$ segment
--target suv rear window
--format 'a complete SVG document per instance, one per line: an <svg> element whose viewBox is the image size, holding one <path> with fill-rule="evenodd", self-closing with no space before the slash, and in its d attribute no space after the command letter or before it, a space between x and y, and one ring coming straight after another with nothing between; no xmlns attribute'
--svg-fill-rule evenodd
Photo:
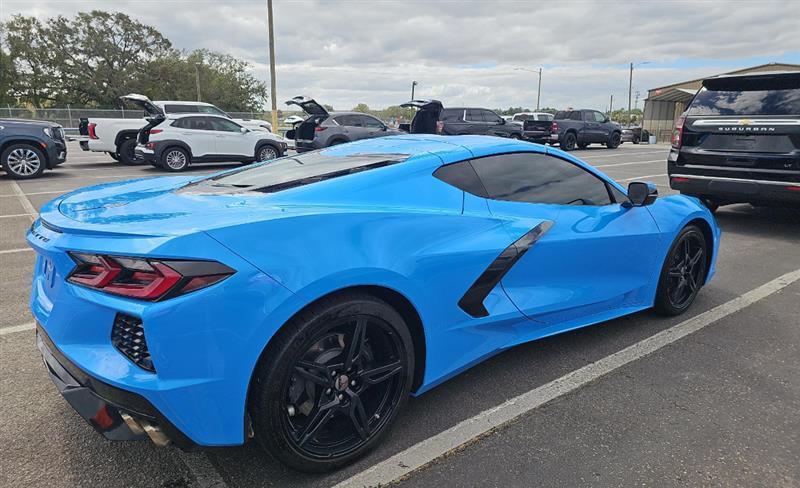
<svg viewBox="0 0 800 488"><path fill-rule="evenodd" d="M410 156L405 154L383 153L340 155L332 155L326 150L301 154L247 167L237 171L205 179L183 188L187 191L197 190L219 192L245 190L270 193L313 183L398 163L405 161Z"/></svg>
<svg viewBox="0 0 800 488"><path fill-rule="evenodd" d="M800 115L800 88L767 90L710 90L703 87L692 102L687 112L687 115Z"/></svg>
<svg viewBox="0 0 800 488"><path fill-rule="evenodd" d="M463 109L442 109L440 116L441 121L449 122L460 121L464 111Z"/></svg>

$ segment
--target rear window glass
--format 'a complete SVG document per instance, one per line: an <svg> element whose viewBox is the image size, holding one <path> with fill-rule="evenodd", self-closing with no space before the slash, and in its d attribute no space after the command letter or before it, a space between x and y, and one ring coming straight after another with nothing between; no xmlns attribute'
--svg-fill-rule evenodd
<svg viewBox="0 0 800 488"><path fill-rule="evenodd" d="M287 157L248 167L238 171L202 180L191 187L200 187L204 190L220 191L242 189L269 193L326 180L402 162L409 158L408 154L380 153L343 155L333 155L324 150Z"/></svg>
<svg viewBox="0 0 800 488"><path fill-rule="evenodd" d="M698 93L687 111L688 115L800 115L800 88L769 90L710 90L703 88Z"/></svg>
<svg viewBox="0 0 800 488"><path fill-rule="evenodd" d="M463 110L455 109L444 109L441 111L440 120L443 121L459 121L461 118L464 112Z"/></svg>

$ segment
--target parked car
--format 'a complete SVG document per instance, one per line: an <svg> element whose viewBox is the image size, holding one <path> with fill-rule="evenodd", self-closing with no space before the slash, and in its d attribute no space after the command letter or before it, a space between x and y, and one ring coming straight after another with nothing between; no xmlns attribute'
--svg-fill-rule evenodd
<svg viewBox="0 0 800 488"><path fill-rule="evenodd" d="M106 152L114 159L125 165L131 165L140 163L135 156L136 138L139 131L148 122L140 118L93 118L89 119L83 118L79 125L79 134L84 137L78 142L83 151ZM253 119L234 119L225 112L213 105L208 103L185 101L150 101L146 96L137 94L130 94L119 98L124 102L139 106L145 101L159 108L162 113L169 115L192 113L215 115L227 118L249 129L271 132L272 128L270 122Z"/></svg>
<svg viewBox="0 0 800 488"><path fill-rule="evenodd" d="M0 164L5 172L13 179L31 179L41 176L45 169L52 169L66 160L67 150L62 126L54 123L42 121L17 119L0 119Z"/></svg>
<svg viewBox="0 0 800 488"><path fill-rule="evenodd" d="M735 203L750 203L754 205L779 205L800 207L800 72L766 72L743 75L726 75L704 80L703 85L675 125L672 138L672 146L668 159L668 170L671 188L702 199L712 211L723 205Z"/></svg>
<svg viewBox="0 0 800 488"><path fill-rule="evenodd" d="M634 144L639 144L643 140L647 141L649 137L649 132L646 130L643 131L641 126L635 126L631 127L623 127L621 135L621 142L631 142Z"/></svg>
<svg viewBox="0 0 800 488"><path fill-rule="evenodd" d="M485 136L440 137L416 134L360 141L216 175L141 179L101 185L71 192L45 204L26 238L37 254L30 299L38 346L50 375L69 403L105 437L117 440L150 439L183 447L243 445L250 437L287 465L305 471L331 470L351 462L376 447L396 419L411 392L424 393L481 360L519 344L651 308L664 315L683 314L714 273L720 234L712 214L697 199L676 195L660 198L653 184L633 181L626 189L587 164L557 149Z"/></svg>
<svg viewBox="0 0 800 488"><path fill-rule="evenodd" d="M554 120L557 125L559 145L563 150L570 151L577 148L584 149L590 144L595 143L603 144L610 149L616 149L621 143L622 129L620 125L612 121L604 114L598 111L589 109L570 109L557 112Z"/></svg>
<svg viewBox="0 0 800 488"><path fill-rule="evenodd" d="M286 138L295 140L295 148L297 152L302 152L324 148L335 145L359 140L401 134L401 131L388 127L384 122L371 115L359 112L329 112L321 105L311 98L303 96L297 96L285 102L286 104L299 106L309 116L304 121L286 133Z"/></svg>
<svg viewBox="0 0 800 488"><path fill-rule="evenodd" d="M489 135L519 139L523 139L523 129L519 125L508 122L491 110L482 108L467 108L463 107L445 108L439 100L413 100L400 105L403 107L415 107L417 111L410 125L401 124L400 128L411 133L419 133L449 135Z"/></svg>
<svg viewBox="0 0 800 488"><path fill-rule="evenodd" d="M236 161L244 163L270 160L285 155L287 147L285 139L273 133L248 129L225 117L214 115L182 114L164 115L155 104L140 101L142 108L149 114L148 123L139 133L135 150L137 157L159 168L173 172L186 170L191 164L206 162L221 162Z"/></svg>
<svg viewBox="0 0 800 488"><path fill-rule="evenodd" d="M538 143L554 143L558 142L558 125L554 123L554 115L547 113L522 112L514 114L511 122L522 127L522 139Z"/></svg>

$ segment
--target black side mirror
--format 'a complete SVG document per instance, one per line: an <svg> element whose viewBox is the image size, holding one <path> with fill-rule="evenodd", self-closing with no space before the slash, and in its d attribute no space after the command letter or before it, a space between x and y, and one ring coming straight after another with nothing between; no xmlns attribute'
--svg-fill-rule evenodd
<svg viewBox="0 0 800 488"><path fill-rule="evenodd" d="M608 123L610 121L609 117L605 117L603 122L606 123Z"/></svg>
<svg viewBox="0 0 800 488"><path fill-rule="evenodd" d="M658 198L658 191L656 185L651 183L639 182L631 182L628 187L628 197L629 201L623 203L623 206L630 207L644 206L652 204Z"/></svg>

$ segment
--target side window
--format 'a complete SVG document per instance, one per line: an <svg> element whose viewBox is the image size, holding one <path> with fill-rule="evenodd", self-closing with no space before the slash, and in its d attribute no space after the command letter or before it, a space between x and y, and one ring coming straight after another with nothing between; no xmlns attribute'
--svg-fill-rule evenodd
<svg viewBox="0 0 800 488"><path fill-rule="evenodd" d="M442 109L440 116L440 120L444 122L456 122L460 121L463 114L463 110L453 109Z"/></svg>
<svg viewBox="0 0 800 488"><path fill-rule="evenodd" d="M343 115L335 118L337 123L343 126L356 127L362 127L360 117L353 115Z"/></svg>
<svg viewBox="0 0 800 488"><path fill-rule="evenodd" d="M183 118L181 119L177 119L173 121L170 125L173 127L180 128L187 128L186 120L187 119Z"/></svg>
<svg viewBox="0 0 800 488"><path fill-rule="evenodd" d="M611 185L608 185L609 190L615 203L622 203L629 200L626 194L619 190L615 187Z"/></svg>
<svg viewBox="0 0 800 488"><path fill-rule="evenodd" d="M515 153L485 157L472 160L472 164L490 198L499 200L568 205L607 205L611 203L608 190L604 181L580 167L564 160L542 154L532 153Z"/></svg>
<svg viewBox="0 0 800 488"><path fill-rule="evenodd" d="M595 111L593 111L596 122L603 123L605 122L605 115L599 112Z"/></svg>
<svg viewBox="0 0 800 488"><path fill-rule="evenodd" d="M494 112L490 110L482 110L485 122L493 124L497 124L501 123L502 119Z"/></svg>
<svg viewBox="0 0 800 488"><path fill-rule="evenodd" d="M466 109L466 113L465 120L469 122L479 123L483 123L484 121L482 110L478 109Z"/></svg>
<svg viewBox="0 0 800 488"><path fill-rule="evenodd" d="M449 184L469 193L483 197L488 197L485 190L469 160L456 163L445 165L436 170L433 174L435 177Z"/></svg>
<svg viewBox="0 0 800 488"><path fill-rule="evenodd" d="M196 105L172 104L165 104L164 109L165 113L169 114L190 113L197 113L198 109Z"/></svg>
<svg viewBox="0 0 800 488"><path fill-rule="evenodd" d="M213 130L211 124L206 117L191 116L180 119L182 124L182 128L186 129L195 130Z"/></svg>
<svg viewBox="0 0 800 488"><path fill-rule="evenodd" d="M573 111L569 113L569 119L572 120L578 121L582 121L582 112L578 110L579 111Z"/></svg>
<svg viewBox="0 0 800 488"><path fill-rule="evenodd" d="M203 113L222 116L228 118L229 118L228 114L214 106L201 105L197 107L197 112Z"/></svg>
<svg viewBox="0 0 800 488"><path fill-rule="evenodd" d="M363 127L370 128L383 128L384 124L378 120L373 117L369 116L359 116L363 125Z"/></svg>
<svg viewBox="0 0 800 488"><path fill-rule="evenodd" d="M241 132L241 126L227 119L222 118L218 117L206 117L210 122L211 126L211 130L229 132Z"/></svg>

